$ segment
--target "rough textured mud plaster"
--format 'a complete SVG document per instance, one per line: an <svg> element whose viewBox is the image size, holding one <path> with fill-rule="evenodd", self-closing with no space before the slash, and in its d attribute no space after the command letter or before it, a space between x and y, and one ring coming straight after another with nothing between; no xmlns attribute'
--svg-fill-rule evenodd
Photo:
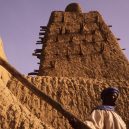
<svg viewBox="0 0 129 129"><path fill-rule="evenodd" d="M129 105L128 107L129 102L128 97L129 99L129 92L128 81L124 80L106 80L86 78L75 78L59 77L61 78L55 77L51 77L47 76L41 77L38 76L34 77L26 77L32 82L41 90L59 102L66 108L74 114L79 118L84 121L96 105L100 104L100 93L104 87L113 86L114 86L118 87L120 91L120 95L116 109L118 113L118 115L119 113L128 125L129 121ZM70 128L69 124L68 124L67 120L65 120L63 116L62 116L50 106L45 102L36 97L32 92L27 89L19 82L16 79L12 78L12 80L8 83L8 87L19 100L24 105L34 114L40 119L48 123L52 126L57 129L66 129Z"/></svg>

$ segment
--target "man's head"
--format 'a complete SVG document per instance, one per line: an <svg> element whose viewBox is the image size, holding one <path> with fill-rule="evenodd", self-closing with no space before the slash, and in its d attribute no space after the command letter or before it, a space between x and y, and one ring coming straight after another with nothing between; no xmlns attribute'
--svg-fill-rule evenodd
<svg viewBox="0 0 129 129"><path fill-rule="evenodd" d="M117 88L111 87L107 87L109 88L104 89L101 94L101 98L103 102L103 105L115 106L115 103L119 95L119 90Z"/></svg>

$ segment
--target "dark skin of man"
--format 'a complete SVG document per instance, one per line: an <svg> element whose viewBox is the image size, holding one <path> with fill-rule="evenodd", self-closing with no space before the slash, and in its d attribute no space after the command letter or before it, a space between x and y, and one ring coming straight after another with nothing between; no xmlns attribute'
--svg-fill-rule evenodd
<svg viewBox="0 0 129 129"><path fill-rule="evenodd" d="M118 94L116 93L108 93L103 99L102 97L103 103L103 105L114 106L116 105L116 101L118 97Z"/></svg>
<svg viewBox="0 0 129 129"><path fill-rule="evenodd" d="M101 98L103 102L102 103L103 105L110 106L115 106L116 105L116 101L118 97L118 94L116 93L110 93L106 94L103 98ZM74 120L69 121L69 122L73 129L88 129L86 125L86 127L82 126L79 122L78 124L77 121L73 119Z"/></svg>

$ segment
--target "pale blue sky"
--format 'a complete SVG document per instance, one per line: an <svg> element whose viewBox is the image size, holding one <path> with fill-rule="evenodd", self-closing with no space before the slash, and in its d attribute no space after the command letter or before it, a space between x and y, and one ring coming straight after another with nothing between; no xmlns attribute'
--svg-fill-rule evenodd
<svg viewBox="0 0 129 129"><path fill-rule="evenodd" d="M119 42L121 47L122 48L126 48L126 52L125 50L124 52L129 60L129 47L128 43L129 39L128 33L129 35L129 0L0 0L0 36L2 37L6 54L10 63L11 64L22 73L27 74L28 72L32 72L34 69L38 69L38 67L37 63L39 60L35 57L32 56L33 51L37 48L41 48L41 46L35 44L38 39L39 30L41 25L47 25L50 15L53 10L63 11L68 4L72 2L76 2L80 4L85 13L86 12L96 10L100 12L104 19L107 24L113 26L111 29L115 36L121 39Z"/></svg>

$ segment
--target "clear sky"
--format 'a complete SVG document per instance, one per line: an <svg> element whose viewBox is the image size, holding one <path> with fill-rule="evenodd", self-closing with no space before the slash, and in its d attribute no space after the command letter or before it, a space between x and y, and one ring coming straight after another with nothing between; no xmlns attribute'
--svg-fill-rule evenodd
<svg viewBox="0 0 129 129"><path fill-rule="evenodd" d="M96 10L100 12L104 19L107 24L113 26L111 29L115 36L121 39L119 42L121 48L127 48L124 52L127 58L129 59L129 47L128 43L129 39L128 33L129 35L129 0L0 0L0 36L1 36L4 43L4 46L7 57L10 63L11 64L18 70L24 74L28 74L26 73L31 72L35 69L38 69L37 61L38 63L39 61L37 58L32 56L33 51L37 48L41 48L41 46L35 44L36 42L39 38L39 34L40 26L43 25L47 25L51 12L55 10L59 11L63 11L68 4L74 2L80 3L81 6L84 12L92 11Z"/></svg>

